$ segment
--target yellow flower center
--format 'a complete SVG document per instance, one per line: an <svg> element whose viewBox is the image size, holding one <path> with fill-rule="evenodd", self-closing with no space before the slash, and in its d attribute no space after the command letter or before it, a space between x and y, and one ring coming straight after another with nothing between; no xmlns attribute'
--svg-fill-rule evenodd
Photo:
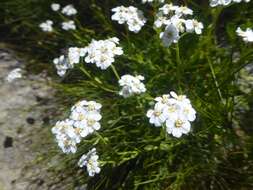
<svg viewBox="0 0 253 190"><path fill-rule="evenodd" d="M182 126L184 122L182 120L178 119L177 121L176 119L175 126L177 128L183 127Z"/></svg>

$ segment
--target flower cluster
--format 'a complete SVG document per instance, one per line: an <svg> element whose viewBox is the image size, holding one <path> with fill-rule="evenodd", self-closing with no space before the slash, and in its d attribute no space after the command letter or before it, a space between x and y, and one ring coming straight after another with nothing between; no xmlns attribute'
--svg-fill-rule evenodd
<svg viewBox="0 0 253 190"><path fill-rule="evenodd" d="M150 123L155 125L157 127L161 126L165 123L167 133L179 138L183 135L181 134L186 134L190 132L190 128L191 126L190 122L194 121L196 118L196 112L192 106L189 99L184 95L178 95L174 92L173 91L169 93L171 94L162 95L164 96L155 98L156 103L153 109L148 110L147 115L148 118Z"/></svg>
<svg viewBox="0 0 253 190"><path fill-rule="evenodd" d="M118 43L119 45L119 39L115 37L104 40L92 40L92 42L86 47L85 48L85 62L90 63L95 63L97 67L102 69L103 70L107 69L114 61L115 59L113 58L117 55L119 55L123 54L122 48L117 46Z"/></svg>
<svg viewBox="0 0 253 190"><path fill-rule="evenodd" d="M156 15L156 19L154 24L156 28L165 27L164 32L160 32L160 38L162 39L163 43L165 46L169 46L173 43L177 43L180 38L180 33L189 32L194 32L197 34L202 34L203 24L194 19L187 19L186 17L189 15L193 15L193 11L190 9L184 6L176 6L172 4L166 4L160 8L159 7L159 11Z"/></svg>
<svg viewBox="0 0 253 190"><path fill-rule="evenodd" d="M242 37L244 42L253 42L253 30L249 28L247 28L244 32L239 26L236 31L237 35L241 37Z"/></svg>
<svg viewBox="0 0 253 190"><path fill-rule="evenodd" d="M231 3L235 2L233 3L239 3L243 1L247 3L251 1L249 0L210 0L210 5L211 7L215 7L221 5L225 6L230 4Z"/></svg>
<svg viewBox="0 0 253 190"><path fill-rule="evenodd" d="M70 68L72 68L70 64L69 63L68 58L63 55L62 55L59 57L54 59L53 62L57 70L57 74L62 77L63 76L65 75L66 71Z"/></svg>
<svg viewBox="0 0 253 190"><path fill-rule="evenodd" d="M61 6L59 5L61 4L56 3L52 3L51 5L51 9L54 11L59 11Z"/></svg>
<svg viewBox="0 0 253 190"><path fill-rule="evenodd" d="M86 166L89 176L93 176L97 173L99 173L101 169L100 169L98 161L99 156L98 156L96 152L96 148L91 149L88 153L83 155L80 159L78 163L79 167L83 167Z"/></svg>
<svg viewBox="0 0 253 190"><path fill-rule="evenodd" d="M71 16L77 14L77 10L72 6L74 5L69 4L71 5L68 5L64 7L63 8L61 12L67 16Z"/></svg>
<svg viewBox="0 0 253 190"><path fill-rule="evenodd" d="M111 16L112 20L118 21L119 24L124 24L125 22L128 26L128 29L133 32L138 33L144 25L146 22L146 20L144 16L143 17L143 12L137 9L136 7L130 6L128 7L121 6L114 8L111 11L115 13Z"/></svg>
<svg viewBox="0 0 253 190"><path fill-rule="evenodd" d="M80 58L84 56L85 52L85 48L71 47L68 50L68 56L62 55L60 57L53 59L53 62L57 70L57 74L62 77L63 76L64 76L67 70L73 68L74 66L74 64L78 64L80 62Z"/></svg>
<svg viewBox="0 0 253 190"><path fill-rule="evenodd" d="M71 16L77 14L77 10L70 4L71 5L66 5L66 6L62 8L61 13L67 16ZM53 30L53 21L49 20L47 20L39 25L39 27L43 30L41 31L48 32L52 32ZM67 31L70 30L75 30L76 28L75 22L73 20L69 20L61 23L61 27L62 29ZM51 5L51 9L56 12L61 10L61 5L57 3L52 3Z"/></svg>
<svg viewBox="0 0 253 190"><path fill-rule="evenodd" d="M100 114L100 110L102 106L101 104L97 103L94 101L88 101L84 100L75 104L71 109L71 113L69 118L63 121L58 121L54 127L52 128L52 132L56 137L56 139L60 148L61 148L64 153L75 153L77 149L77 144L80 143L81 139L94 132L95 131L100 129L100 125L99 121L102 117Z"/></svg>
<svg viewBox="0 0 253 190"><path fill-rule="evenodd" d="M131 96L135 94L140 94L145 92L146 90L145 86L141 81L145 80L144 79L144 77L140 75L136 76L128 75L123 75L119 81L119 84L122 88L120 92L119 91L119 95L123 96L125 98Z"/></svg>
<svg viewBox="0 0 253 190"><path fill-rule="evenodd" d="M63 121L58 121L54 127L52 128L52 132L55 136L59 146L64 153L76 153L77 149L77 144L81 142L81 139L91 134L95 131L99 130L101 126L99 122L102 117L100 113L100 108L101 110L102 105L94 101L88 101L84 100L75 104L71 109L71 113L69 118ZM98 160L98 156L94 147L88 154L82 156L77 164L81 167L86 166L90 176L94 176L95 174L100 172Z"/></svg>
<svg viewBox="0 0 253 190"><path fill-rule="evenodd" d="M54 22L50 20L46 20L46 21L41 23L39 26L42 30L42 31L47 32L52 32L53 30L53 26L52 28L53 23Z"/></svg>
<svg viewBox="0 0 253 190"><path fill-rule="evenodd" d="M70 21L62 22L62 29L64 30L68 30L66 31L71 30L75 30L76 28L76 26L73 20L68 20Z"/></svg>

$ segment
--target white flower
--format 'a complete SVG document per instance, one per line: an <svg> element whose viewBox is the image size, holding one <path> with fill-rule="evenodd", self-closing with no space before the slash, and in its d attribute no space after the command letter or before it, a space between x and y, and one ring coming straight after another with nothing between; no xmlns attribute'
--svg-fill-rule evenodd
<svg viewBox="0 0 253 190"><path fill-rule="evenodd" d="M41 31L48 32L52 32L53 30L53 26L52 28L53 23L54 22L50 20L46 20L46 21L40 24L39 27L43 30Z"/></svg>
<svg viewBox="0 0 253 190"><path fill-rule="evenodd" d="M171 91L170 94L166 94L161 97L154 98L157 103L156 102L154 110L149 110L147 113L147 117L150 117L149 121L150 123L155 125L156 126L160 126L164 124L166 124L166 130L168 134L171 134L176 137L181 137L183 133L184 134L190 133L189 132L191 127L190 122L193 122L196 118L196 112L192 106L189 99L184 95L177 95L175 92Z"/></svg>
<svg viewBox="0 0 253 190"><path fill-rule="evenodd" d="M62 22L62 29L64 30L68 30L66 31L71 30L75 30L76 29L76 25L75 25L74 21L70 20L71 21Z"/></svg>
<svg viewBox="0 0 253 190"><path fill-rule="evenodd" d="M168 15L170 13L171 13L177 10L179 7L174 5L170 3L171 4L166 4L162 6L164 7L159 8L159 11L163 13L161 14Z"/></svg>
<svg viewBox="0 0 253 190"><path fill-rule="evenodd" d="M95 63L97 67L102 69L103 70L107 69L114 61L115 59L113 58L117 55L119 55L123 54L122 48L117 46L118 42L119 44L119 39L115 37L114 38L110 38L106 40L92 40L92 42L86 47L85 48L85 62L90 63Z"/></svg>
<svg viewBox="0 0 253 190"><path fill-rule="evenodd" d="M177 7L175 11L175 14L179 16L179 17L183 15L192 15L193 13L193 11L187 7L185 6L179 6L181 7Z"/></svg>
<svg viewBox="0 0 253 190"><path fill-rule="evenodd" d="M237 35L241 37L242 37L244 42L253 42L253 33L252 29L248 28L244 31L239 27L238 27L236 31Z"/></svg>
<svg viewBox="0 0 253 190"><path fill-rule="evenodd" d="M71 47L68 50L68 57L70 65L73 67L74 64L78 64L80 62L80 58L84 56L85 54L85 50L86 52L85 48Z"/></svg>
<svg viewBox="0 0 253 190"><path fill-rule="evenodd" d="M157 127L162 126L162 125L166 120L168 117L168 115L166 111L165 112L166 106L163 105L165 104L156 103L153 111L151 108L147 113L147 117L150 118L149 121L152 125L153 124Z"/></svg>
<svg viewBox="0 0 253 190"><path fill-rule="evenodd" d="M165 29L165 31L160 34L160 38L162 39L163 44L167 47L168 47L173 43L177 43L180 37L179 34L178 29L172 24L168 25Z"/></svg>
<svg viewBox="0 0 253 190"><path fill-rule="evenodd" d="M182 136L182 134L186 134L190 132L190 126L191 128L190 122L182 117L181 118L181 114L180 116L179 114L177 119L170 120L172 119L167 119L166 122L166 130L168 134L172 134L173 136L178 138Z"/></svg>
<svg viewBox="0 0 253 190"><path fill-rule="evenodd" d="M198 20L192 19L187 19L189 20L185 20L186 31L189 32L193 32L194 30L196 34L200 34L202 33L202 29L204 28L202 23L197 21Z"/></svg>
<svg viewBox="0 0 253 190"><path fill-rule="evenodd" d="M68 5L64 7L63 8L61 12L66 15L69 16L71 16L77 14L77 10L72 6L74 5Z"/></svg>
<svg viewBox="0 0 253 190"><path fill-rule="evenodd" d="M16 68L16 69L11 70L5 79L6 81L11 82L15 80L15 79L22 78L22 70L20 68Z"/></svg>
<svg viewBox="0 0 253 190"><path fill-rule="evenodd" d="M140 75L135 77L136 76L128 75L123 75L119 81L118 81L120 86L122 87L121 92L120 90L119 95L123 96L125 98L131 96L135 94L140 94L145 92L146 90L145 85L140 81L144 80L144 77Z"/></svg>
<svg viewBox="0 0 253 190"><path fill-rule="evenodd" d="M139 32L146 22L146 20L144 16L143 17L143 12L139 10L135 7L131 6L130 7L118 6L120 7L113 8L112 11L114 13L111 18L113 20L118 21L119 24L123 24L125 23L127 24L130 31L137 33Z"/></svg>
<svg viewBox="0 0 253 190"><path fill-rule="evenodd" d="M56 3L52 3L51 5L51 9L54 11L58 11L60 8L60 4Z"/></svg>
<svg viewBox="0 0 253 190"><path fill-rule="evenodd" d="M97 155L96 150L94 147L93 149L88 152L88 153L83 155L80 159L78 163L79 167L83 167L86 166L89 176L93 176L97 173L100 173L101 170L99 166L98 160L99 156Z"/></svg>
<svg viewBox="0 0 253 190"><path fill-rule="evenodd" d="M73 68L72 67L69 63L68 59L63 55L62 54L59 58L55 58L53 61L54 64L57 70L57 74L62 77L63 76L64 76L66 72L69 68Z"/></svg>

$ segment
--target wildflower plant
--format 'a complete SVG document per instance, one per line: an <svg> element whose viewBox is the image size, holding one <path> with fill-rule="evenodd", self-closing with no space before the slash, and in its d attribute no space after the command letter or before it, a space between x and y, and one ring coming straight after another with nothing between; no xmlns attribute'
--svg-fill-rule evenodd
<svg viewBox="0 0 253 190"><path fill-rule="evenodd" d="M58 96L65 108L63 115L52 129L54 138L59 147L57 154L66 153L62 157L64 163L60 171L70 176L76 176L74 184L87 184L89 189L142 189L146 190L171 189L230 189L251 188L253 184L251 176L253 169L252 158L252 131L241 123L242 115L238 114L242 102L249 106L251 103L252 91L245 93L239 85L240 71L253 62L252 35L252 3L244 1L179 1L120 1L111 0L102 2L92 0L80 1L72 5L55 2L46 6L55 16L43 18L53 21L41 27L43 21L41 17L35 22L41 41L37 47L49 53L43 58L55 67L53 71L59 75ZM64 30L62 23L68 23L64 28L69 30Z"/></svg>

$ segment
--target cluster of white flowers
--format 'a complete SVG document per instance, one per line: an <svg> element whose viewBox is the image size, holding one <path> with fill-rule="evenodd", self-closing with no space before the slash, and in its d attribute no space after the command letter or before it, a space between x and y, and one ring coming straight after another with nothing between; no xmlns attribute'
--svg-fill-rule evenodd
<svg viewBox="0 0 253 190"><path fill-rule="evenodd" d="M53 59L53 62L57 70L57 74L62 77L63 76L64 76L67 70L73 68L74 66L74 64L78 64L80 62L80 58L84 56L85 54L85 49L83 48L74 47L70 47L68 50L68 56L62 55L60 57Z"/></svg>
<svg viewBox="0 0 253 190"><path fill-rule="evenodd" d="M113 58L117 55L121 55L124 53L123 52L122 48L117 46L119 43L119 39L115 37L104 40L92 40L92 42L86 47L85 48L85 53L86 57L85 58L85 62L90 63L95 63L97 67L102 69L103 70L107 69L114 61L115 59Z"/></svg>
<svg viewBox="0 0 253 190"><path fill-rule="evenodd" d="M156 0L142 0L142 3L151 3L155 1ZM158 2L163 3L164 3L164 0L158 0Z"/></svg>
<svg viewBox="0 0 253 190"><path fill-rule="evenodd" d="M99 156L98 156L96 152L96 148L91 149L88 153L83 155L80 159L78 163L79 167L83 167L86 166L89 176L93 176L97 173L99 173L101 169L100 169L98 161Z"/></svg>
<svg viewBox="0 0 253 190"><path fill-rule="evenodd" d="M244 42L253 42L253 30L249 28L247 28L244 32L239 26L236 31L237 35L241 37L242 37Z"/></svg>
<svg viewBox="0 0 253 190"><path fill-rule="evenodd" d="M231 3L235 2L234 3L246 2L247 3L251 1L249 0L210 0L210 5L211 7L215 7L221 5L225 6L230 4Z"/></svg>
<svg viewBox="0 0 253 190"><path fill-rule="evenodd" d="M173 91L169 93L171 94L162 95L164 96L155 98L156 103L154 107L154 109L148 110L147 115L148 118L150 123L155 125L157 127L161 126L165 123L167 133L179 138L183 135L181 134L186 134L190 132L190 128L191 126L190 122L194 121L196 118L196 112L192 106L190 100L184 95L178 95L174 92Z"/></svg>
<svg viewBox="0 0 253 190"><path fill-rule="evenodd" d="M122 87L121 92L120 90L119 95L123 96L125 98L131 96L135 94L140 94L145 92L146 90L145 86L141 81L145 80L144 79L144 77L140 75L136 76L128 75L123 75L119 81L118 81L120 86Z"/></svg>
<svg viewBox="0 0 253 190"><path fill-rule="evenodd" d="M95 131L100 129L101 126L100 125L99 121L100 121L102 117L100 113L100 110L102 106L101 104L97 103L94 101L87 101L83 100L74 105L71 109L70 119L74 121L74 122L73 126L78 129L79 129L80 135L81 137L85 137L90 134L91 134Z"/></svg>
<svg viewBox="0 0 253 190"><path fill-rule="evenodd" d="M15 79L22 78L22 69L18 68L11 70L5 79L6 81L11 82L15 80Z"/></svg>
<svg viewBox="0 0 253 190"><path fill-rule="evenodd" d="M67 16L71 16L77 14L77 10L70 4L71 5L66 5L66 6L62 8L61 12ZM49 20L46 20L46 21L40 24L39 27L45 32L52 32L53 30L53 21ZM61 23L61 25L62 29L67 31L70 30L75 30L76 28L75 22L72 20L68 20L70 21L65 21ZM60 10L61 9L61 5L57 3L52 3L51 5L51 9L56 12Z"/></svg>
<svg viewBox="0 0 253 190"><path fill-rule="evenodd" d="M51 5L51 9L54 11L59 11L61 7L60 4L56 3L52 3Z"/></svg>
<svg viewBox="0 0 253 190"><path fill-rule="evenodd" d="M118 7L114 8L111 10L115 13L111 16L112 20L118 21L119 24L124 24L125 22L128 26L128 29L133 32L138 33L144 25L146 22L146 20L144 16L142 11L137 9L136 7L130 6L129 7L120 6Z"/></svg>
<svg viewBox="0 0 253 190"><path fill-rule="evenodd" d="M80 135L78 129L73 127L73 125L74 121L67 119L63 121L58 121L54 127L52 128L52 132L55 136L58 143L58 145L62 150L65 153L75 153L77 149L76 144L80 143L81 140Z"/></svg>
<svg viewBox="0 0 253 190"><path fill-rule="evenodd" d="M91 134L95 131L99 130L101 126L99 122L102 117L100 113L100 108L101 110L102 105L94 101L88 101L84 100L75 104L71 109L71 113L69 118L63 121L58 121L54 127L52 128L52 132L55 136L59 146L64 153L76 153L77 149L77 144L81 142L81 139ZM94 148L87 154L82 156L78 164L81 167L86 166L90 176L94 176L95 174L100 172L98 161L98 157L96 154L96 149Z"/></svg>
<svg viewBox="0 0 253 190"><path fill-rule="evenodd" d="M46 21L41 23L39 26L42 30L42 31L47 32L52 32L53 30L53 26L52 28L53 23L54 22L50 20L46 20Z"/></svg>
<svg viewBox="0 0 253 190"><path fill-rule="evenodd" d="M69 63L68 58L63 55L62 55L59 57L54 59L53 62L56 68L57 72L58 75L62 77L63 76L64 76L66 72L69 68L73 68L72 67Z"/></svg>
<svg viewBox="0 0 253 190"><path fill-rule="evenodd" d="M75 30L76 28L76 26L73 20L68 20L70 21L62 22L62 29L64 30L68 30L66 31L71 30Z"/></svg>
<svg viewBox="0 0 253 190"><path fill-rule="evenodd" d="M165 46L169 46L173 43L177 43L180 38L180 33L189 32L195 32L196 34L200 34L202 33L202 29L204 28L202 23L194 19L187 19L186 17L189 15L193 15L193 11L190 9L184 6L176 6L172 4L166 4L160 8L159 7L159 11L156 16L157 17L154 24L157 28L163 27L165 28L164 32L160 32L160 38L162 39L163 43Z"/></svg>
<svg viewBox="0 0 253 190"><path fill-rule="evenodd" d="M100 108L101 110L102 105L93 101L88 101L84 100L75 104L71 109L71 113L69 118L63 121L58 121L54 127L52 128L52 132L56 137L56 139L60 148L61 148L64 153L75 153L77 149L76 145L81 142L81 138L83 138L90 134L91 134L95 131L100 129L100 125L99 121L102 117L100 113Z"/></svg>
<svg viewBox="0 0 253 190"><path fill-rule="evenodd" d="M67 6L63 7L61 12L67 16L71 16L77 14L77 10L75 9L73 5L69 4L71 5L65 5Z"/></svg>

